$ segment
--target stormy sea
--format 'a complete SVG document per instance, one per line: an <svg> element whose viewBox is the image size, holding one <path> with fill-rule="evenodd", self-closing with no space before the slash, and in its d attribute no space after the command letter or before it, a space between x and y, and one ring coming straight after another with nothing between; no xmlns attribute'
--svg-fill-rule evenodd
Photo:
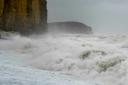
<svg viewBox="0 0 128 85"><path fill-rule="evenodd" d="M89 35L83 34L54 34L36 35L32 35L28 37L22 36L18 34L10 34L12 33L6 34L6 33L2 35L3 37L0 41L0 71L1 79L0 84L4 85L6 81L7 85L41 85L127 85L128 83L127 81L128 77L127 73L128 69L128 35L122 34L115 34L117 35L109 34L87 34ZM22 80L22 84L20 84L21 82ZM12 80L9 79L11 78ZM27 82L29 81L30 83Z"/></svg>

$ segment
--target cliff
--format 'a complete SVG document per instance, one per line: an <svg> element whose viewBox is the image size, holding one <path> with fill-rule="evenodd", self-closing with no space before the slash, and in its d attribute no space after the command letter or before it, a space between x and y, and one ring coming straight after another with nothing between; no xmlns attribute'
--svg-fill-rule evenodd
<svg viewBox="0 0 128 85"><path fill-rule="evenodd" d="M56 22L48 23L48 31L52 33L57 33L55 32L62 33L67 33L78 34L82 34L80 33L85 34L89 34L93 33L92 30L93 29L89 26L87 26L87 25L80 22L70 21L67 21L63 22Z"/></svg>
<svg viewBox="0 0 128 85"><path fill-rule="evenodd" d="M42 32L46 31L47 25L47 5L46 0L0 0L0 30L9 31L14 31L19 32L23 34L29 34L27 33L42 31Z"/></svg>

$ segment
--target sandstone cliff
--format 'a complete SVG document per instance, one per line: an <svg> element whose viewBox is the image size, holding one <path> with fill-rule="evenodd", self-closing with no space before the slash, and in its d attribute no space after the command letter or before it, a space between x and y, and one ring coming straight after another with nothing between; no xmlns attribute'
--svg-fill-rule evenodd
<svg viewBox="0 0 128 85"><path fill-rule="evenodd" d="M46 31L47 25L47 9L46 4L47 6L46 0L0 0L0 30L9 31L15 31L19 32L23 34L27 34L31 32L42 31Z"/></svg>

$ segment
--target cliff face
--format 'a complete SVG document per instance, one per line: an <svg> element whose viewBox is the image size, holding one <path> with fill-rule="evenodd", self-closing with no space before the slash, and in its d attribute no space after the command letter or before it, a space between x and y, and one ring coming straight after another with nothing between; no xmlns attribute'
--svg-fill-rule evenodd
<svg viewBox="0 0 128 85"><path fill-rule="evenodd" d="M6 31L15 31L25 34L23 33L28 33L38 31L46 31L47 23L47 5L46 0L0 0L0 29Z"/></svg>

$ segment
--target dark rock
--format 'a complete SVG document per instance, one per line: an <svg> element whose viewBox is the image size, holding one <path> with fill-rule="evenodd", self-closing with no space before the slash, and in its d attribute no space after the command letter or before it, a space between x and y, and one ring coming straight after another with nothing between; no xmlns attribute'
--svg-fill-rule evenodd
<svg viewBox="0 0 128 85"><path fill-rule="evenodd" d="M65 21L67 22L58 22L48 23L48 32L53 33L58 33L56 32L61 33L66 33L79 34L79 33L86 34L91 34L92 32L92 28L91 27L79 22L69 21Z"/></svg>

